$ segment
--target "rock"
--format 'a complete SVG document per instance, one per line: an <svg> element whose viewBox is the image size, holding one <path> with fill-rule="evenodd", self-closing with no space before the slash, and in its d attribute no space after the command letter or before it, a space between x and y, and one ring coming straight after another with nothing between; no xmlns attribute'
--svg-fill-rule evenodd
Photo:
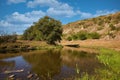
<svg viewBox="0 0 120 80"><path fill-rule="evenodd" d="M36 73L35 76L38 76Z"/></svg>
<svg viewBox="0 0 120 80"><path fill-rule="evenodd" d="M40 80L39 77L35 80Z"/></svg>
<svg viewBox="0 0 120 80"><path fill-rule="evenodd" d="M33 77L33 74L29 74L27 77L28 79Z"/></svg>
<svg viewBox="0 0 120 80"><path fill-rule="evenodd" d="M8 77L11 78L15 77L15 75L13 74Z"/></svg>
<svg viewBox="0 0 120 80"><path fill-rule="evenodd" d="M31 74L31 72L29 71L26 73Z"/></svg>

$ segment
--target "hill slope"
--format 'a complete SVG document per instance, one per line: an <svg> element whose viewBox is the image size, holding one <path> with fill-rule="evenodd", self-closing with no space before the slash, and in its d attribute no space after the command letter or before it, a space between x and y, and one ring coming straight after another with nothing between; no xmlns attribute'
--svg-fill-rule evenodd
<svg viewBox="0 0 120 80"><path fill-rule="evenodd" d="M63 26L63 30L64 38L66 38L71 35L74 34L78 33L79 32L84 31L89 33L96 32L102 36L99 38L109 40L109 39L113 39L120 40L120 12L116 12L118 13L102 16L101 16L94 18L83 20L78 21L69 23Z"/></svg>

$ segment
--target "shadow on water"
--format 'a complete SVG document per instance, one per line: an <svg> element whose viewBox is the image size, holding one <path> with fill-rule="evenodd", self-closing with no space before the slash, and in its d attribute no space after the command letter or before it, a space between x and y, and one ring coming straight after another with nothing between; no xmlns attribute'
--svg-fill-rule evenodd
<svg viewBox="0 0 120 80"><path fill-rule="evenodd" d="M86 72L91 75L95 73L95 69L100 68L102 66L96 58L95 56L96 56L95 54L91 54L87 52L83 51L66 50L48 50L44 51L40 51L32 53L28 53L20 57L18 55L19 59L19 61L16 57L12 60L15 60L15 64L17 64L17 66L22 65L20 64L24 65L22 64L26 65L30 65L26 68L24 67L26 66L21 66L21 68L26 69L29 68L30 70L26 70L27 72L24 71L24 74L27 76L21 77L26 80L28 75L27 71L28 72L29 71L33 74L36 74L39 78L41 80L50 80L48 79L60 80L69 78L73 78L76 75L78 75L76 71L76 64L78 69L79 68L80 71L79 76L80 76L85 72ZM8 63L4 63L5 65ZM1 62L0 65L2 65Z"/></svg>

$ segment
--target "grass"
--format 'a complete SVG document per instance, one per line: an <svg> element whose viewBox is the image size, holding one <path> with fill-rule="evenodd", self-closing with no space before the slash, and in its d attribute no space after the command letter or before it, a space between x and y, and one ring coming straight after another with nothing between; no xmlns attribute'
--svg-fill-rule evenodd
<svg viewBox="0 0 120 80"><path fill-rule="evenodd" d="M100 48L100 53L97 57L100 62L104 64L107 68L101 70L97 70L99 71L99 73L101 80L104 80L102 79L107 80L120 80L120 75L119 77L120 73L120 52L118 51L113 50L109 49L102 48L101 50Z"/></svg>
<svg viewBox="0 0 120 80"><path fill-rule="evenodd" d="M120 80L120 75L119 77L120 73L120 52L118 51L117 51L110 49L102 48L100 48L98 49L100 54L98 55L97 56L98 60L103 64L106 66L100 69L97 69L96 72L97 73L93 75L89 75L86 73L80 77L78 77L76 76L74 80ZM77 64L76 66L76 73L79 74L78 70L79 71L78 67L77 69Z"/></svg>

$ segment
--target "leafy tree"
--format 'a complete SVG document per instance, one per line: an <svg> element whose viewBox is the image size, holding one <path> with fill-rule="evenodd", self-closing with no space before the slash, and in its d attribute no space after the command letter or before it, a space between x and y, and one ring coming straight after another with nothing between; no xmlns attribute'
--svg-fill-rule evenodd
<svg viewBox="0 0 120 80"><path fill-rule="evenodd" d="M44 17L39 20L39 21L34 23L31 27L26 30L25 31L23 35L23 39L28 40L41 40L45 41L49 44L55 44L56 41L59 41L60 43L62 32L62 26L60 21L54 19L47 16Z"/></svg>

